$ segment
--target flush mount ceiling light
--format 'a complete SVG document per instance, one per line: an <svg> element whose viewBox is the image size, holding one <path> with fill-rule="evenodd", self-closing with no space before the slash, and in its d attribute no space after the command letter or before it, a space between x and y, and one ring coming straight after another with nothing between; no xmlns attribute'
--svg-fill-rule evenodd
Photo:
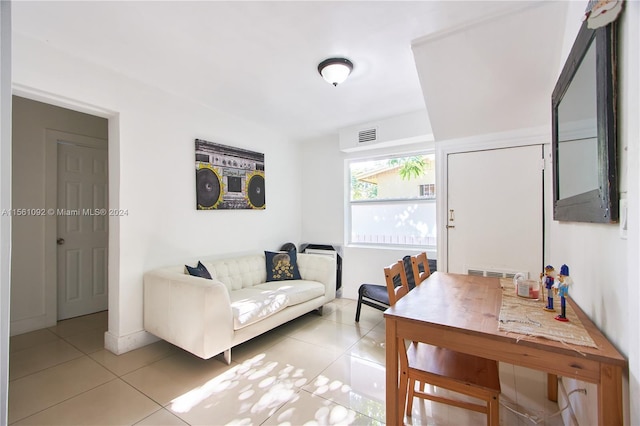
<svg viewBox="0 0 640 426"><path fill-rule="evenodd" d="M318 66L318 70L320 74L326 81L335 86L345 81L351 72L353 68L352 62L344 58L330 58L321 62Z"/></svg>

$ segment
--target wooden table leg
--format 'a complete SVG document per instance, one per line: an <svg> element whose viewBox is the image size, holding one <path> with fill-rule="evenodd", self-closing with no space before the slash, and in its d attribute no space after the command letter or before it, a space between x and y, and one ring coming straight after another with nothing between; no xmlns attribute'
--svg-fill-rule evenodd
<svg viewBox="0 0 640 426"><path fill-rule="evenodd" d="M558 400L558 380L557 375L549 373L547 375L547 396L550 401L557 402Z"/></svg>
<svg viewBox="0 0 640 426"><path fill-rule="evenodd" d="M600 371L600 383L598 387L598 424L603 425L623 425L622 380L622 368L618 366L601 364Z"/></svg>
<svg viewBox="0 0 640 426"><path fill-rule="evenodd" d="M386 424L391 426L403 423L398 423L399 408L397 403L398 393L398 363L397 340L397 322L394 320L386 319L386 407Z"/></svg>

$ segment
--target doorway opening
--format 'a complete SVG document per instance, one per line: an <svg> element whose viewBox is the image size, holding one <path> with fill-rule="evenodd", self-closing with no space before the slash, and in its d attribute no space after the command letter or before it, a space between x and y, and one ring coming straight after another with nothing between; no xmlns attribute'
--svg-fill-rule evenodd
<svg viewBox="0 0 640 426"><path fill-rule="evenodd" d="M18 96L13 96L12 173L12 255L11 336L56 325L57 320L108 310L108 193L108 119Z"/></svg>

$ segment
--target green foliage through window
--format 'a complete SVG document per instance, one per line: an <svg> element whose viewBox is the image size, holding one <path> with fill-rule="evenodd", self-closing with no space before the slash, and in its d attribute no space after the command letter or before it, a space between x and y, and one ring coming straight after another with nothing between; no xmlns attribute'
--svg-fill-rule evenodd
<svg viewBox="0 0 640 426"><path fill-rule="evenodd" d="M362 181L356 179L355 175L351 174L352 200L376 199L377 195L378 185Z"/></svg>
<svg viewBox="0 0 640 426"><path fill-rule="evenodd" d="M404 180L409 180L413 178L417 178L423 175L425 171L426 163L423 157L419 156L415 156L411 157L406 157L390 159L389 161L389 165L394 166L400 166L399 171L400 176Z"/></svg>

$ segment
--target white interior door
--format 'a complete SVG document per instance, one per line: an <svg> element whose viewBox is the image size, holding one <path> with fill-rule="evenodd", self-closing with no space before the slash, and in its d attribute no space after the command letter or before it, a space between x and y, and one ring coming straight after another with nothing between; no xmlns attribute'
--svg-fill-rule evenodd
<svg viewBox="0 0 640 426"><path fill-rule="evenodd" d="M543 259L543 150L541 145L449 154L447 158L448 191L447 198L447 246L448 272L467 273L471 270L497 272L529 272L530 277L536 277L541 270Z"/></svg>
<svg viewBox="0 0 640 426"><path fill-rule="evenodd" d="M108 228L108 216L106 212L108 205L107 149L105 140L104 146L82 146L58 140L58 186L57 197L58 289L58 320L64 319L106 310L108 306L107 284Z"/></svg>

